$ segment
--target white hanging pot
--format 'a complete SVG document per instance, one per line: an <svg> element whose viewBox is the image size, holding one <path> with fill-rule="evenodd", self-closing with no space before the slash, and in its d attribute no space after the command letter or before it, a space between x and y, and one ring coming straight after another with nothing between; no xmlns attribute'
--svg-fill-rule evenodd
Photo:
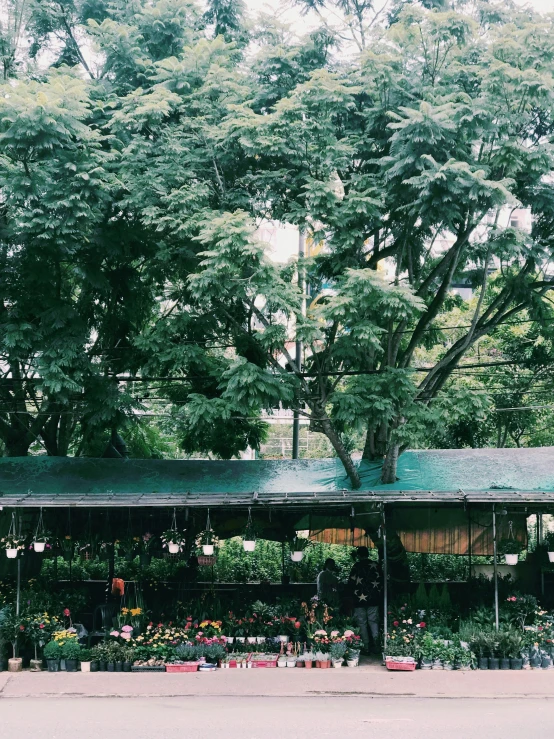
<svg viewBox="0 0 554 739"><path fill-rule="evenodd" d="M202 545L203 554L207 556L212 556L214 552L214 545L212 544L206 544Z"/></svg>
<svg viewBox="0 0 554 739"><path fill-rule="evenodd" d="M291 560L294 562L298 562L302 561L303 557L303 551L292 551L291 554Z"/></svg>
<svg viewBox="0 0 554 739"><path fill-rule="evenodd" d="M245 552L253 552L255 551L256 541L254 540L244 540L243 543L243 547Z"/></svg>
<svg viewBox="0 0 554 739"><path fill-rule="evenodd" d="M505 554L505 561L506 565L514 566L517 565L518 561L518 554Z"/></svg>
<svg viewBox="0 0 554 739"><path fill-rule="evenodd" d="M19 549L6 549L6 554L9 559L13 559L17 558L18 550Z"/></svg>
<svg viewBox="0 0 554 739"><path fill-rule="evenodd" d="M43 553L45 550L46 542L43 542L35 541L33 545L34 551L38 553Z"/></svg>
<svg viewBox="0 0 554 739"><path fill-rule="evenodd" d="M548 554L549 560L550 562L554 562L554 551L552 552L549 551Z"/></svg>
<svg viewBox="0 0 554 739"><path fill-rule="evenodd" d="M178 554L180 550L180 547L178 543L170 542L168 542L168 550L170 554Z"/></svg>

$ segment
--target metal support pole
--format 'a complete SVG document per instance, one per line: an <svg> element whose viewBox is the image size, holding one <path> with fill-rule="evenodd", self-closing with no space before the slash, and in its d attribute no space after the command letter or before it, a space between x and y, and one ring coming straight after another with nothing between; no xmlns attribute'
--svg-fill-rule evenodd
<svg viewBox="0 0 554 739"><path fill-rule="evenodd" d="M383 643L383 650L385 654L386 652L388 627L388 565L387 542L386 528L385 505L382 503L382 521L383 553L383 608L384 612L383 617L384 632Z"/></svg>
<svg viewBox="0 0 554 739"><path fill-rule="evenodd" d="M298 256L298 285L302 295L303 296L305 292L304 267L303 262L305 255L305 239L303 231L299 229ZM300 415L298 409L293 410L293 426L292 449L292 459L299 459ZM295 364L299 371L301 371L302 363L302 342L297 339L295 353ZM302 297L302 313L305 314L305 298ZM295 404L298 405L298 397Z"/></svg>
<svg viewBox="0 0 554 739"><path fill-rule="evenodd" d="M17 579L16 602L16 615L18 616L20 613L20 605L21 583L21 560L18 554L17 563Z"/></svg>
<svg viewBox="0 0 554 739"><path fill-rule="evenodd" d="M493 544L494 566L494 587L495 609L495 627L498 632L499 629L499 610L498 587L498 575L497 552L497 538L496 515L496 505L493 503L492 516Z"/></svg>

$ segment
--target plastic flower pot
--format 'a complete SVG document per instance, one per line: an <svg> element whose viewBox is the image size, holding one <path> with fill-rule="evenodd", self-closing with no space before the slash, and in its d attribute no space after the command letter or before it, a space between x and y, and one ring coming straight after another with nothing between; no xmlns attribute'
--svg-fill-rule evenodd
<svg viewBox="0 0 554 739"><path fill-rule="evenodd" d="M6 549L6 552L7 558L12 559L13 559L17 558L18 550L16 549Z"/></svg>
<svg viewBox="0 0 554 739"><path fill-rule="evenodd" d="M254 552L255 550L256 545L256 541L254 540L244 540L243 543L243 547L245 552Z"/></svg>
<svg viewBox="0 0 554 739"><path fill-rule="evenodd" d="M245 643L245 637L241 636L234 637L238 644L239 643Z"/></svg>
<svg viewBox="0 0 554 739"><path fill-rule="evenodd" d="M339 660L333 660L333 668L342 668L343 664L343 660L341 659Z"/></svg>
<svg viewBox="0 0 554 739"><path fill-rule="evenodd" d="M505 554L505 564L510 566L514 566L517 565L518 561L518 554Z"/></svg>
<svg viewBox="0 0 554 739"><path fill-rule="evenodd" d="M266 640L265 636L258 636L257 635L256 640L258 644L262 644L266 642L264 641Z"/></svg>
<svg viewBox="0 0 554 739"><path fill-rule="evenodd" d="M113 662L108 662L107 665L107 671L110 672L115 672L115 663Z"/></svg>
<svg viewBox="0 0 554 739"><path fill-rule="evenodd" d="M59 670L59 660L57 659L48 659L47 662L47 666L48 672L58 672Z"/></svg>
<svg viewBox="0 0 554 739"><path fill-rule="evenodd" d="M35 552L39 553L43 553L45 550L46 542L42 542L36 541L33 544L33 548Z"/></svg>
<svg viewBox="0 0 554 739"><path fill-rule="evenodd" d="M118 672L123 672L123 662L121 661L117 661L115 664L115 671Z"/></svg>
<svg viewBox="0 0 554 739"><path fill-rule="evenodd" d="M289 638L288 637L287 635L279 635L278 638L280 642L287 643Z"/></svg>
<svg viewBox="0 0 554 739"><path fill-rule="evenodd" d="M77 659L66 659L65 661L66 671L69 672L75 672L77 671L78 661Z"/></svg>
<svg viewBox="0 0 554 739"><path fill-rule="evenodd" d="M488 670L489 668L489 662L488 658L484 657L479 657L478 660L478 669L483 670Z"/></svg>
<svg viewBox="0 0 554 739"><path fill-rule="evenodd" d="M446 670L451 671L454 669L453 664L453 663L448 661L444 661L443 664L443 669Z"/></svg>
<svg viewBox="0 0 554 739"><path fill-rule="evenodd" d="M98 663L98 671L100 671L105 672L107 668L106 662L102 660L101 659Z"/></svg>
<svg viewBox="0 0 554 739"><path fill-rule="evenodd" d="M253 636L248 636L246 639L248 644L255 644L257 640L257 637Z"/></svg>
<svg viewBox="0 0 554 739"><path fill-rule="evenodd" d="M542 658L541 665L542 669L552 669L552 661L551 657L547 656Z"/></svg>
<svg viewBox="0 0 554 739"><path fill-rule="evenodd" d="M542 661L540 657L532 657L530 660L530 664L531 668L536 669L540 669Z"/></svg>
<svg viewBox="0 0 554 739"><path fill-rule="evenodd" d="M123 672L131 672L132 663L128 661L124 661L126 662L123 662Z"/></svg>
<svg viewBox="0 0 554 739"><path fill-rule="evenodd" d="M311 660L307 660L309 661L304 661L303 664L306 669L312 669L313 667L313 661Z"/></svg>
<svg viewBox="0 0 554 739"><path fill-rule="evenodd" d="M523 664L523 659L519 658L511 658L510 661L510 669L513 670L522 670Z"/></svg>
<svg viewBox="0 0 554 739"><path fill-rule="evenodd" d="M80 664L81 668L81 672L90 672L91 670L91 662L89 661L82 661Z"/></svg>
<svg viewBox="0 0 554 739"><path fill-rule="evenodd" d="M347 666L350 667L357 667L358 665L358 659L350 659L352 660L347 660ZM430 669L430 668L431 667L427 668Z"/></svg>
<svg viewBox="0 0 554 739"><path fill-rule="evenodd" d="M511 669L510 663L510 659L506 658L501 658L500 661L500 670L507 670Z"/></svg>
<svg viewBox="0 0 554 739"><path fill-rule="evenodd" d="M168 550L170 554L178 554L180 550L180 548L179 544L172 542L168 542Z"/></svg>
<svg viewBox="0 0 554 739"><path fill-rule="evenodd" d="M319 665L321 669L326 669L330 668L331 664L330 660L322 660Z"/></svg>
<svg viewBox="0 0 554 739"><path fill-rule="evenodd" d="M549 560L550 562L554 562L554 551L552 552L549 551L548 554Z"/></svg>
<svg viewBox="0 0 554 739"><path fill-rule="evenodd" d="M435 659L433 660L432 669L435 670L442 670L443 668L443 663L441 659Z"/></svg>
<svg viewBox="0 0 554 739"><path fill-rule="evenodd" d="M98 672L98 662L96 661L92 661L90 664L90 672Z"/></svg>
<svg viewBox="0 0 554 739"><path fill-rule="evenodd" d="M498 658L491 658L493 657L489 658L489 670L499 670L500 666L500 662Z"/></svg>
<svg viewBox="0 0 554 739"><path fill-rule="evenodd" d="M294 562L298 562L302 561L303 557L303 551L295 551L291 552L291 560Z"/></svg>
<svg viewBox="0 0 554 739"><path fill-rule="evenodd" d="M203 554L206 556L212 556L214 553L214 545L212 544L206 544L202 545Z"/></svg>
<svg viewBox="0 0 554 739"><path fill-rule="evenodd" d="M7 660L3 658L0 658L0 672L8 670L7 669Z"/></svg>
<svg viewBox="0 0 554 739"><path fill-rule="evenodd" d="M426 658L422 658L421 661L420 665L420 669L425 670L431 670L433 665L433 660Z"/></svg>

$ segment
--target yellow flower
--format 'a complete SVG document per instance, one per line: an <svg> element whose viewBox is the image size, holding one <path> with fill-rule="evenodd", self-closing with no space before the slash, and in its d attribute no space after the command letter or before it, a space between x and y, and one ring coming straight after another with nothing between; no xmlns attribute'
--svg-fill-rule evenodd
<svg viewBox="0 0 554 739"><path fill-rule="evenodd" d="M137 607L138 608L131 609L131 615L133 616L137 616L142 614L142 609Z"/></svg>
<svg viewBox="0 0 554 739"><path fill-rule="evenodd" d="M121 611L122 614L125 615L129 613L129 609L127 608L122 608Z"/></svg>

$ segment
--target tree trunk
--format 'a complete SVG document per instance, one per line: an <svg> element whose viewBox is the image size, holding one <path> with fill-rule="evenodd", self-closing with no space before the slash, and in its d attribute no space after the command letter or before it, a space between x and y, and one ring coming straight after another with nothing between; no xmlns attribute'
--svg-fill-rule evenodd
<svg viewBox="0 0 554 739"><path fill-rule="evenodd" d="M361 481L357 469L350 456L346 450L339 436L333 427L329 419L325 417L321 422L321 428L331 443L342 463L354 489L361 488Z"/></svg>
<svg viewBox="0 0 554 739"><path fill-rule="evenodd" d="M381 482L384 484L391 484L397 481L396 472L400 449L398 444L394 444L389 446L383 465L381 476Z"/></svg>
<svg viewBox="0 0 554 739"><path fill-rule="evenodd" d="M4 439L5 449L5 456L10 457L19 457L28 456L29 448L31 446L33 439L29 433L28 434L22 426L21 429L16 430L12 428L11 432L6 435Z"/></svg>

